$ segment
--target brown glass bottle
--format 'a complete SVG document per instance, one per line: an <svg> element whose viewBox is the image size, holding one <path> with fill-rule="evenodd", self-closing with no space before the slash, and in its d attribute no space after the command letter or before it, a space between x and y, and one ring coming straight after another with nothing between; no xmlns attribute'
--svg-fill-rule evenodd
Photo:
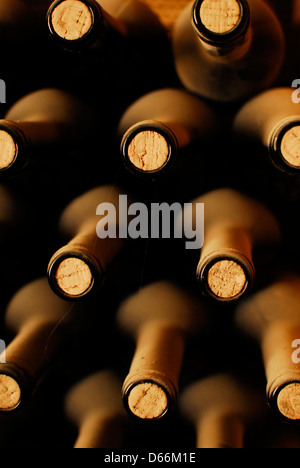
<svg viewBox="0 0 300 468"><path fill-rule="evenodd" d="M56 294L65 299L75 301L86 297L97 291L102 282L105 273L108 267L120 251L124 244L124 239L119 238L119 207L121 191L113 186L102 186L91 190L78 197L67 206L61 215L59 226L60 232L69 242L56 252L50 260L48 267L48 276L50 284ZM110 204L113 208L105 219L114 231L114 237L109 236L101 238L97 235L97 227L104 214L97 216L97 206Z"/></svg>
<svg viewBox="0 0 300 468"><path fill-rule="evenodd" d="M206 0L198 0L189 4L178 19L173 32L173 48L176 67L179 78L187 89L203 97L224 103L236 102L244 99L271 86L279 75L284 56L284 38L281 26L273 11L265 2L257 0L233 0L229 2Z"/></svg>
<svg viewBox="0 0 300 468"><path fill-rule="evenodd" d="M261 93L244 104L235 116L233 123L233 131L235 139L242 145L250 145L257 151L269 157L274 166L285 173L292 175L300 175L300 114L297 103L295 101L295 89L286 87L284 88L275 88Z"/></svg>
<svg viewBox="0 0 300 468"><path fill-rule="evenodd" d="M169 38L166 30L158 17L146 3L138 0L56 0L50 6L48 13L48 29L58 54L65 58L68 68L64 64L60 67L67 73L69 68L82 76L82 84L78 83L77 88L83 87L91 102L98 101L101 107L103 99L108 99L112 107L111 112L116 115L120 115L129 104L140 95L176 79ZM107 90L104 94L98 90L102 88Z"/></svg>
<svg viewBox="0 0 300 468"><path fill-rule="evenodd" d="M291 423L299 423L300 418L299 405L300 372L298 347L299 348L300 331L299 306L300 279L298 274L283 271L273 283L255 293L237 307L235 320L238 327L245 333L257 341L262 354L267 383L267 400L272 409L285 421Z"/></svg>
<svg viewBox="0 0 300 468"><path fill-rule="evenodd" d="M36 158L42 158L44 153L49 152L49 147L53 151L64 148L66 154L79 145L88 144L95 134L98 120L93 110L87 103L64 91L56 89L42 89L31 93L18 100L7 112L4 119L0 121L0 174L7 176L21 170Z"/></svg>
<svg viewBox="0 0 300 468"><path fill-rule="evenodd" d="M281 241L281 231L278 221L270 211L261 203L235 190L225 188L212 191L194 200L193 204L204 203L204 243L201 252L196 274L199 285L203 293L220 302L230 302L240 299L253 287L255 276L254 255L259 251L272 251Z"/></svg>
<svg viewBox="0 0 300 468"><path fill-rule="evenodd" d="M203 304L195 297L177 285L164 281L150 284L123 302L118 310L117 321L122 330L132 336L136 341L136 348L129 372L123 384L123 398L125 406L129 413L142 420L154 420L163 418L172 410L177 399L179 378L182 368L185 345L189 335L195 333L205 327L206 315Z"/></svg>
<svg viewBox="0 0 300 468"><path fill-rule="evenodd" d="M127 169L137 175L152 178L156 178L168 172L173 166L183 169L186 164L191 170L196 167L197 158L193 158L193 165L188 156L185 161L183 151L192 147L196 150L195 145L207 144L213 137L219 128L219 118L214 110L205 102L184 90L167 88L151 92L138 99L125 111L119 123L118 134L121 141L121 155Z"/></svg>
<svg viewBox="0 0 300 468"><path fill-rule="evenodd" d="M65 342L67 335L66 329L70 330L70 320L78 320L77 312L72 307L72 313L68 314L71 310L69 303L58 298L50 289L47 278L41 278L30 283L19 290L13 297L9 303L5 315L5 325L13 337L6 349L5 363L0 364L0 412L12 412L25 405L31 397L40 379ZM64 318L64 323L59 322Z"/></svg>

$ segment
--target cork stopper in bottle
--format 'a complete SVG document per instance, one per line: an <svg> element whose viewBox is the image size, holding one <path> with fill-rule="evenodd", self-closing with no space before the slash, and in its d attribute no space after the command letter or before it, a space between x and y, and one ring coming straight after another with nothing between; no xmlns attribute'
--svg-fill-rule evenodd
<svg viewBox="0 0 300 468"><path fill-rule="evenodd" d="M90 8L84 3L79 0L65 0L57 5L53 10L50 18L52 25L52 27L55 32L60 38L70 41L74 41L79 40L85 36L91 29L93 22L93 17Z"/></svg>
<svg viewBox="0 0 300 468"><path fill-rule="evenodd" d="M287 131L283 137L281 144L281 153L283 157L287 162L290 165L297 168L300 168L300 124L291 128Z"/></svg>
<svg viewBox="0 0 300 468"><path fill-rule="evenodd" d="M91 285L93 280L92 274L90 269L88 265L82 260L74 257L70 257L62 261L59 265L56 271L56 282L58 287L66 294L74 297L79 296L87 292Z"/></svg>
<svg viewBox="0 0 300 468"><path fill-rule="evenodd" d="M159 386L152 382L141 382L141 383L133 387L130 392L128 396L128 406L131 412L136 416L141 419L148 420L152 420L157 419L163 416L166 412L168 408L168 399L166 394L164 390Z"/></svg>
<svg viewBox="0 0 300 468"><path fill-rule="evenodd" d="M165 165L168 160L170 150L169 145L165 137L158 132L151 130L144 130L137 133L132 139L128 147L127 156L133 166L138 169L147 172L158 171Z"/></svg>
<svg viewBox="0 0 300 468"><path fill-rule="evenodd" d="M277 400L277 405L278 409L283 416L289 420L296 421L300 420L300 383L291 383L283 388L278 395Z"/></svg>
<svg viewBox="0 0 300 468"><path fill-rule="evenodd" d="M17 148L15 142L13 138L8 132L4 130L0 130L0 170L3 170L8 168L14 162L17 155Z"/></svg>
<svg viewBox="0 0 300 468"><path fill-rule="evenodd" d="M240 4L237 0L204 0L200 7L200 18L205 28L214 33L219 34L225 34L230 32L234 30L240 21L242 12Z"/></svg>
<svg viewBox="0 0 300 468"><path fill-rule="evenodd" d="M245 273L243 269L239 264L234 261L230 260L221 260L216 263L209 269L207 280L208 286L213 294L218 297L224 299L232 299L234 298L243 292L247 283L247 279Z"/></svg>
<svg viewBox="0 0 300 468"><path fill-rule="evenodd" d="M21 399L21 391L19 386L15 379L9 376L0 373L0 411L8 411L6 412L12 411L18 407L20 403Z"/></svg>

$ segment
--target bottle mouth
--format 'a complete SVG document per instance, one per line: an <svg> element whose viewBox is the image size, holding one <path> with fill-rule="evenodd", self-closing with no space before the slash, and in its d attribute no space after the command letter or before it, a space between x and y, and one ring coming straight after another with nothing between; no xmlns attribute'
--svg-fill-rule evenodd
<svg viewBox="0 0 300 468"><path fill-rule="evenodd" d="M269 402L272 409L277 412L283 421L287 422L291 424L300 424L300 381L291 381L286 384L276 388L270 397Z"/></svg>
<svg viewBox="0 0 300 468"><path fill-rule="evenodd" d="M59 251L51 260L48 267L48 278L50 286L56 295L66 300L77 301L85 298L93 293L96 289L100 280L99 270L90 258L81 254L72 252L68 253L64 247L61 252Z"/></svg>
<svg viewBox="0 0 300 468"><path fill-rule="evenodd" d="M193 12L193 25L196 32L203 41L211 46L220 47L229 47L244 41L244 37L250 25L250 9L246 0L232 0L229 2L206 0L198 0L194 3Z"/></svg>
<svg viewBox="0 0 300 468"><path fill-rule="evenodd" d="M300 119L289 120L283 122L276 128L271 136L269 147L269 153L272 160L276 167L287 174L294 175L300 175Z"/></svg>
<svg viewBox="0 0 300 468"><path fill-rule="evenodd" d="M207 295L220 302L230 302L239 300L252 287L254 272L254 267L247 262L243 262L233 257L223 256L218 256L216 257L210 258L199 268L198 266L197 278L204 294Z"/></svg>
<svg viewBox="0 0 300 468"><path fill-rule="evenodd" d="M10 412L15 410L20 405L21 401L21 391L20 387L18 383L15 379L8 375L0 374L0 411L5 412Z"/></svg>
<svg viewBox="0 0 300 468"><path fill-rule="evenodd" d="M0 413L10 413L14 412L20 408L24 406L31 393L31 386L29 378L22 369L13 363L1 364L0 369Z"/></svg>
<svg viewBox="0 0 300 468"><path fill-rule="evenodd" d="M177 154L178 143L176 138L172 131L164 125L160 123L150 122L143 122L131 127L123 136L121 144L121 155L126 167L132 172L141 176L159 176L165 174L170 168Z"/></svg>
<svg viewBox="0 0 300 468"><path fill-rule="evenodd" d="M49 30L52 37L66 48L71 50L79 46L84 46L88 43L93 42L96 37L96 32L103 22L103 17L100 6L92 0L58 0L52 4L47 15Z"/></svg>
<svg viewBox="0 0 300 468"><path fill-rule="evenodd" d="M125 389L123 400L126 410L135 417L141 420L153 421L156 420L161 419L169 413L171 406L171 398L166 389L156 382L152 380L145 380L134 383Z"/></svg>
<svg viewBox="0 0 300 468"><path fill-rule="evenodd" d="M14 127L10 122L5 123L0 123L0 175L3 174L8 175L15 171L24 164L24 156L26 145L26 139L22 132Z"/></svg>

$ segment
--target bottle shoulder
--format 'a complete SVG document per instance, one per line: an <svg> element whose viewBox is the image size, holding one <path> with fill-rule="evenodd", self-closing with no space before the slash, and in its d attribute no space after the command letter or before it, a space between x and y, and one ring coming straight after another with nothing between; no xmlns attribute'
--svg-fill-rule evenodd
<svg viewBox="0 0 300 468"><path fill-rule="evenodd" d="M251 18L251 31L249 37L250 43L245 49L245 53L240 55L235 59L229 55L213 54L207 50L193 27L192 12L193 5L189 5L178 19L173 31L172 42L177 74L185 86L191 91L214 100L231 101L242 99L271 85L279 74L283 62L285 46L283 33L279 22L275 15L269 7L261 2L254 0L249 2Z"/></svg>

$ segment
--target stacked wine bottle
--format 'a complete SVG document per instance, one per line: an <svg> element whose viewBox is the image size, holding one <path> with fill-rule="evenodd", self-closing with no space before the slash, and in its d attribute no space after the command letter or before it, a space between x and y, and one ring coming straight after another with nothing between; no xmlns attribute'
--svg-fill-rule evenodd
<svg viewBox="0 0 300 468"><path fill-rule="evenodd" d="M186 452L202 448L299 448L300 442L300 282L297 209L300 201L300 109L297 49L300 42L300 5L298 0L162 0L0 0L1 73L0 166L1 315L0 340L0 446L4 448L88 448ZM154 225L153 206L160 214ZM150 216L145 220L141 205Z"/></svg>

